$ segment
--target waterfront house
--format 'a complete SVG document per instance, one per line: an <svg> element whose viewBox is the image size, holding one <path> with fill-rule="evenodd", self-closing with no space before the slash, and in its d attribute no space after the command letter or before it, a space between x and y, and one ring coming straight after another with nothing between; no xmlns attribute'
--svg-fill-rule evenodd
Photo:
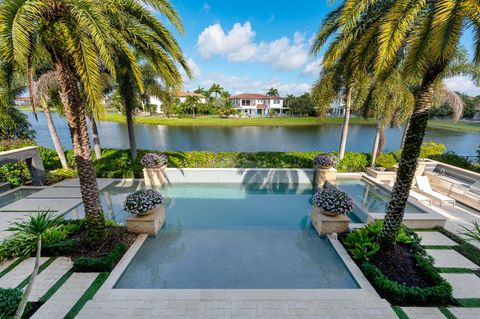
<svg viewBox="0 0 480 319"><path fill-rule="evenodd" d="M19 98L15 98L13 102L15 106L30 106L31 104L31 98L29 97L17 97Z"/></svg>
<svg viewBox="0 0 480 319"><path fill-rule="evenodd" d="M269 96L261 94L249 93L238 94L229 98L232 102L234 107L241 115L250 116L262 116L275 115L280 116L288 114L289 107L284 107L284 98L277 96Z"/></svg>
<svg viewBox="0 0 480 319"><path fill-rule="evenodd" d="M480 103L476 105L475 108L474 114L473 116L473 120L480 120Z"/></svg>
<svg viewBox="0 0 480 319"><path fill-rule="evenodd" d="M345 100L345 96L342 92L335 97L330 107L330 115L333 117L343 117L345 114L345 107L346 105Z"/></svg>
<svg viewBox="0 0 480 319"><path fill-rule="evenodd" d="M198 97L198 102L203 104L207 102L207 98L204 95L192 92L186 91L179 91L179 92L175 94L174 98L178 99L178 102L181 103L185 102L186 98L190 96ZM152 104L156 106L156 113L163 113L161 100L154 96L150 96L150 99L149 104Z"/></svg>

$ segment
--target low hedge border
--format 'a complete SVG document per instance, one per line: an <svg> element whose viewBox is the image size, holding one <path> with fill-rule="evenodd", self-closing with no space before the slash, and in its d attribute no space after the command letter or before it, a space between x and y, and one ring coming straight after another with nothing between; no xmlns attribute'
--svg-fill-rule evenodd
<svg viewBox="0 0 480 319"><path fill-rule="evenodd" d="M480 250L478 248L459 236L449 231L442 227L436 227L435 230L438 231L451 239L459 244L458 246L453 246L454 251L455 250L465 257L470 260L474 263L480 266Z"/></svg>
<svg viewBox="0 0 480 319"><path fill-rule="evenodd" d="M426 252L424 248L420 245L420 237L414 232L406 227L404 227L406 234L414 240L412 244L412 249L419 267L423 271L424 275L431 279L435 286L422 288L418 287L410 287L405 284L394 281L386 277L379 268L368 262L364 261L361 266L363 272L379 293L391 303L395 305L404 306L414 306L447 305L452 304L453 300L452 292L453 290L450 284L443 278L442 278L438 269L434 267L433 260Z"/></svg>
<svg viewBox="0 0 480 319"><path fill-rule="evenodd" d="M127 249L127 245L120 241L110 253L102 257L95 258L85 257L80 257L75 260L73 264L73 272L110 272L114 267L126 251Z"/></svg>

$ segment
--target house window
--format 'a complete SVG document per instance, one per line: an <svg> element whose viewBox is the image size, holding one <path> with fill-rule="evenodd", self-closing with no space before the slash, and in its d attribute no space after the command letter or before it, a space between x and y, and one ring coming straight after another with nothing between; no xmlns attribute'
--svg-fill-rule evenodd
<svg viewBox="0 0 480 319"><path fill-rule="evenodd" d="M274 100L274 104L280 104L280 100Z"/></svg>
<svg viewBox="0 0 480 319"><path fill-rule="evenodd" d="M250 100L242 100L242 106L250 106Z"/></svg>

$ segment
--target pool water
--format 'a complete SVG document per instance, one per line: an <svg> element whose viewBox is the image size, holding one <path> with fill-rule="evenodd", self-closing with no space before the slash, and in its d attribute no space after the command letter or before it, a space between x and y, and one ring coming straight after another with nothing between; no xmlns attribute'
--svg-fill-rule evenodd
<svg viewBox="0 0 480 319"><path fill-rule="evenodd" d="M309 221L313 185L297 185L293 187L282 184L269 185L191 184L178 184L158 189L166 200L166 223L157 236L148 238L139 250L117 283L114 288L179 289L247 289L286 288L290 289L327 288L358 288L357 284L328 240L317 235ZM126 188L112 185L103 190L103 201L110 202L117 220L123 220L125 216L119 207L127 193L143 186L134 183Z"/></svg>
<svg viewBox="0 0 480 319"><path fill-rule="evenodd" d="M355 204L355 208L353 214L349 215L352 222L367 222L369 212L370 213L385 213L389 198L389 193L387 190L362 179L356 180L346 180L338 179L333 182L329 182L329 187L335 187L342 191L346 192L353 200ZM407 203L405 210L405 214L416 213L424 213L426 212L410 203Z"/></svg>
<svg viewBox="0 0 480 319"><path fill-rule="evenodd" d="M12 192L5 194L4 195L0 194L0 208L11 204L19 200L37 192L43 189L41 188L20 188Z"/></svg>

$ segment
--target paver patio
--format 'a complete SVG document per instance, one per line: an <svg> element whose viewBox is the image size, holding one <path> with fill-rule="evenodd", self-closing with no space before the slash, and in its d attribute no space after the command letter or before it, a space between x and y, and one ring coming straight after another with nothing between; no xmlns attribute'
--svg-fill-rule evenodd
<svg viewBox="0 0 480 319"><path fill-rule="evenodd" d="M435 319L446 318L441 312L438 308L432 307L402 307L402 310L408 315L409 319Z"/></svg>
<svg viewBox="0 0 480 319"><path fill-rule="evenodd" d="M441 268L458 268L475 269L479 269L480 267L456 251L454 250L449 249L445 250L426 250L428 254L434 258L434 266Z"/></svg>
<svg viewBox="0 0 480 319"><path fill-rule="evenodd" d="M453 298L480 298L480 277L474 274L449 274L445 273L440 275L447 280L452 286L453 290Z"/></svg>
<svg viewBox="0 0 480 319"><path fill-rule="evenodd" d="M4 276L0 278L0 288L13 288L17 287L20 283L30 275L33 270L35 262L35 258L28 258L22 262ZM41 257L41 264L48 260L48 258Z"/></svg>
<svg viewBox="0 0 480 319"><path fill-rule="evenodd" d="M417 231L416 233L422 238L421 243L422 245L427 246L454 246L458 245L457 243L446 236L439 232L435 232L425 231L426 232Z"/></svg>
<svg viewBox="0 0 480 319"><path fill-rule="evenodd" d="M447 309L454 314L457 319L476 319L480 318L480 308L468 308L453 307Z"/></svg>
<svg viewBox="0 0 480 319"><path fill-rule="evenodd" d="M55 293L46 303L39 308L32 317L32 319L59 319L64 317L78 300L85 292L93 282L98 275L98 273L74 273Z"/></svg>
<svg viewBox="0 0 480 319"><path fill-rule="evenodd" d="M70 258L63 257L59 257L54 261L41 273L37 277L33 286L32 291L29 297L29 301L37 301L71 268L73 264Z"/></svg>

